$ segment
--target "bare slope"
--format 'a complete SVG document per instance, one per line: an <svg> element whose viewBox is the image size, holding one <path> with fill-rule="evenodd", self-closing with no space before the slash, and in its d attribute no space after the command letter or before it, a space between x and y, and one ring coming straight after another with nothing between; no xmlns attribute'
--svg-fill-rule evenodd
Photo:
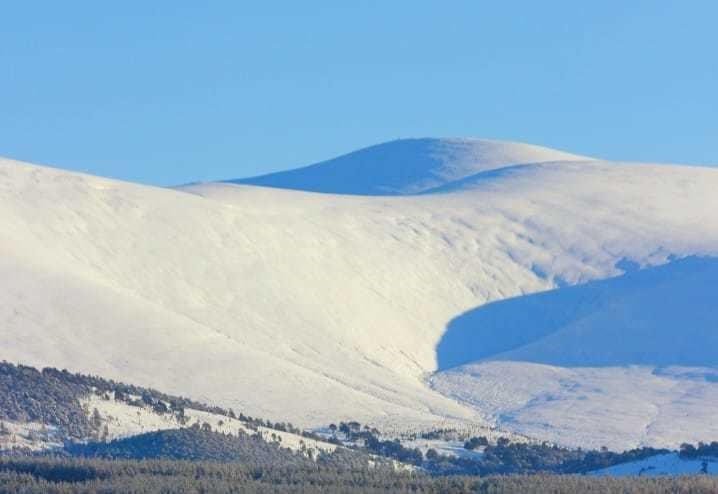
<svg viewBox="0 0 718 494"><path fill-rule="evenodd" d="M190 186L179 191L147 187L10 161L0 161L0 358L41 366L50 365L137 382L274 419L314 426L343 418L406 427L448 420L494 421L545 436L566 438L571 429L559 414L545 427L522 427L521 418L502 422L502 414L481 406L496 390L472 385L469 397L424 380L441 365L440 345L454 319L487 303L620 275L629 268L657 266L689 256L718 255L718 171L704 168L555 160L549 163L525 165L441 193L404 197L368 197L313 193L224 183ZM684 317L686 325L709 323L715 307L709 294ZM604 413L606 437L623 445L623 431L611 429L620 418ZM713 341L686 341L703 331L675 332L675 341L697 346ZM602 351L616 344L614 333L602 341L594 330L592 344ZM580 322L570 318L561 325L572 335L581 330ZM624 316L622 310L606 311L603 327ZM643 338L629 338L628 354L639 352ZM705 402L698 399L677 408L688 414ZM509 391L521 374L510 374L500 387ZM540 362L549 350L536 349L531 360ZM659 430L645 441L675 437Z"/></svg>

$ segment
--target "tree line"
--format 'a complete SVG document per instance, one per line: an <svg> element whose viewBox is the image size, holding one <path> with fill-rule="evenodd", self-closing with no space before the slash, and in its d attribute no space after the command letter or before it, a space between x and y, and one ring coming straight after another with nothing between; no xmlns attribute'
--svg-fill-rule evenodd
<svg viewBox="0 0 718 494"><path fill-rule="evenodd" d="M257 466L229 463L145 460L115 460L59 458L0 457L0 494L102 494L120 493L151 494L179 492L191 494L289 493L341 492L350 494L359 493L421 493L536 494L550 492L556 494L572 494L578 492L590 492L596 494L667 494L672 493L710 494L718 492L718 478L708 476L676 477L624 477L554 476L550 475L474 477L465 476L437 477L414 473L398 472L389 468L357 469L321 465Z"/></svg>

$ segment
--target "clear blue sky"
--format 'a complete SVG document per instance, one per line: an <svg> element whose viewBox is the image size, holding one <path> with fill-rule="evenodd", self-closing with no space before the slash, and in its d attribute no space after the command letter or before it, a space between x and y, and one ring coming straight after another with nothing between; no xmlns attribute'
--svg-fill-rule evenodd
<svg viewBox="0 0 718 494"><path fill-rule="evenodd" d="M0 155L146 183L167 185L199 180L239 177L312 163L365 146L401 137L472 136L523 141L604 158L710 164L718 164L718 2L713 0L489 1L220 1L25 1L3 4L0 47Z"/></svg>

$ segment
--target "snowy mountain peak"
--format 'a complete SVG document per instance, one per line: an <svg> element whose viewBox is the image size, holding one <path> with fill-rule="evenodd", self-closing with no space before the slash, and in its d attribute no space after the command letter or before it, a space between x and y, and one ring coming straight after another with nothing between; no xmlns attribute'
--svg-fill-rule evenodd
<svg viewBox="0 0 718 494"><path fill-rule="evenodd" d="M421 193L479 173L499 169L507 166L532 163L564 161L584 161L588 158L538 146L520 143L471 138L417 138L397 140L372 146L306 167L254 177L232 180L228 182L327 193L363 195L403 195Z"/></svg>

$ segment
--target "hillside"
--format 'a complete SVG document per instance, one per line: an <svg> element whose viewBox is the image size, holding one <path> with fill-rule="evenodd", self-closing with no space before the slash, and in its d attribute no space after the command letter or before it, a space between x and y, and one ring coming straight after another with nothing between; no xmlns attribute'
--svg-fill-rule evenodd
<svg viewBox="0 0 718 494"><path fill-rule="evenodd" d="M72 455L82 457L116 459L159 459L226 462L257 465L310 466L310 460L281 448L278 444L256 439L245 434L235 436L211 431L204 431L197 427L156 431L106 442L73 445L67 448Z"/></svg>
<svg viewBox="0 0 718 494"><path fill-rule="evenodd" d="M241 411L228 410L150 389L52 368L37 369L0 362L0 453L13 450L28 451L61 450L83 456L238 461L276 464L303 460L310 452L315 459L322 453L333 454L338 446L284 422L273 423L244 415ZM201 444L190 446L201 439Z"/></svg>
<svg viewBox="0 0 718 494"><path fill-rule="evenodd" d="M273 468L322 469L335 467L360 470L388 468L395 471L429 472L436 475L470 475L551 473L558 474L584 473L667 454L672 451L646 448L617 452L562 448L521 438L515 442L511 436L493 431L478 437L453 428L393 437L355 421L338 423L317 432L300 431L289 423L268 421L149 389L52 368L37 369L0 362L0 457L71 457L122 460L178 460L243 464L259 469ZM680 456L689 459L716 455L717 443L681 446Z"/></svg>
<svg viewBox="0 0 718 494"><path fill-rule="evenodd" d="M387 429L435 427L439 424L494 425L572 444L586 438L575 431L597 431L597 446L676 445L681 442L718 438L710 413L717 387L706 367L715 366L715 260L718 250L718 169L679 166L602 162L505 142L482 156L483 141L430 140L423 144L388 143L319 165L297 183L198 184L177 189L153 188L7 160L0 161L0 222L5 240L0 244L0 359L40 366L51 366L107 376L305 426L320 426L339 419L355 419ZM544 388L576 381L571 399ZM552 370L538 383L533 372L540 364ZM292 189L310 181L321 194ZM620 403L617 413L605 413L606 403ZM629 412L618 398L630 395ZM664 425L687 416L678 428ZM524 401L523 382L533 385ZM601 386L587 387L600 376Z"/></svg>
<svg viewBox="0 0 718 494"><path fill-rule="evenodd" d="M479 139L446 139L425 138L421 139L403 139L369 147L326 161L302 168L249 178L230 180L229 183L254 185L325 193L363 195L401 195L422 193L480 173L499 169L512 165L547 162L591 160L583 157L534 145Z"/></svg>
<svg viewBox="0 0 718 494"><path fill-rule="evenodd" d="M683 459L676 453L667 453L669 454L658 455L634 462L626 463L595 471L592 475L617 477L626 476L656 477L663 476L682 476L708 474L715 475L718 471L718 460L714 457L702 459Z"/></svg>

